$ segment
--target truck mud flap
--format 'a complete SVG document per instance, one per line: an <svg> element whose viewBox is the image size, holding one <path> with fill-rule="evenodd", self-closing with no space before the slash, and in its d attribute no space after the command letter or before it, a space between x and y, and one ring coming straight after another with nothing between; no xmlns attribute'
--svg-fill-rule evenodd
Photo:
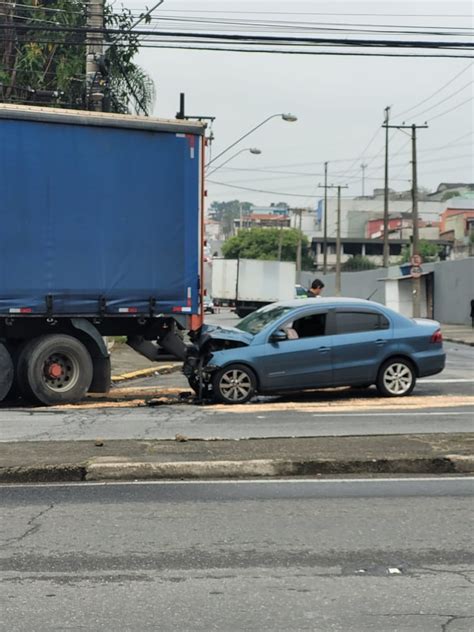
<svg viewBox="0 0 474 632"><path fill-rule="evenodd" d="M0 342L0 401L3 401L9 392L13 384L14 376L14 367L12 358L7 348Z"/></svg>

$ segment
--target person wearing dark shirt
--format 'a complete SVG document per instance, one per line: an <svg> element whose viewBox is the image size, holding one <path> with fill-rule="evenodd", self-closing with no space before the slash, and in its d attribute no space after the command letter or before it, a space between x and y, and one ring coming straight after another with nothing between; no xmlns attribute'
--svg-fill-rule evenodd
<svg viewBox="0 0 474 632"><path fill-rule="evenodd" d="M307 292L307 297L311 298L315 298L319 297L322 291L325 286L323 282L319 279L315 279L312 283L311 286Z"/></svg>

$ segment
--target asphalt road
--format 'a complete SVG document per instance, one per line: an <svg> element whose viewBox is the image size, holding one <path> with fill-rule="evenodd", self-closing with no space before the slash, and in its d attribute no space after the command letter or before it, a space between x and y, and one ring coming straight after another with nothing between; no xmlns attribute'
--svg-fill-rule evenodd
<svg viewBox="0 0 474 632"><path fill-rule="evenodd" d="M0 408L0 441L20 441L94 439L98 437L106 439L172 439L178 433L194 438L209 438L238 439L252 437L285 437L425 433L472 432L474 428L473 400L474 392L474 348L447 343L447 366L444 372L433 377L420 380L412 396L395 400L379 398L374 388L361 391L328 392L320 391L277 398L259 398L256 402L240 406L198 406L187 403L154 407L123 406L118 408L84 408L38 409ZM133 381L136 387L156 386L185 388L187 383L179 373Z"/></svg>
<svg viewBox="0 0 474 632"><path fill-rule="evenodd" d="M474 582L472 521L474 478L425 479L290 481L219 483L180 483L75 485L0 487L3 524L1 535L2 582L0 630L5 632L122 631L296 630L360 632L466 632L474 628Z"/></svg>

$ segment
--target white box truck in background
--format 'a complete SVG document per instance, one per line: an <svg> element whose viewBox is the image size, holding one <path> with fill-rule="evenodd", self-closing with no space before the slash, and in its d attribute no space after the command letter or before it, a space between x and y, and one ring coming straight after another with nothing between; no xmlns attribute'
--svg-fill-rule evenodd
<svg viewBox="0 0 474 632"><path fill-rule="evenodd" d="M223 303L234 303L238 315L242 317L267 304L283 300L290 300L295 298L295 288L296 268L295 263L289 262L243 259L213 259L212 264L212 296L214 300Z"/></svg>

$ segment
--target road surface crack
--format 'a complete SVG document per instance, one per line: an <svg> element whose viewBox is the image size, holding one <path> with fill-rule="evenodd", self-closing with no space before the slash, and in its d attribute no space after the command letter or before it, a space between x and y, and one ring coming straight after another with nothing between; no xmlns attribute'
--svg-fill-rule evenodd
<svg viewBox="0 0 474 632"><path fill-rule="evenodd" d="M47 513L54 508L54 503L53 503L32 517L30 519L27 523L25 532L21 534L7 539L0 545L2 548L10 545L14 543L18 543L37 532L41 527L41 523L37 522Z"/></svg>
<svg viewBox="0 0 474 632"><path fill-rule="evenodd" d="M424 567L419 567L419 571L420 570L426 571L433 574L438 574L443 573L456 575L460 577L472 585L474 585L474 578L470 576L469 572L467 571L440 569Z"/></svg>
<svg viewBox="0 0 474 632"><path fill-rule="evenodd" d="M440 615L443 616L447 616L448 620L443 624L441 624L441 632L448 632L448 629L451 624L457 621L462 620L470 619L474 619L474 614L473 616L449 615Z"/></svg>

